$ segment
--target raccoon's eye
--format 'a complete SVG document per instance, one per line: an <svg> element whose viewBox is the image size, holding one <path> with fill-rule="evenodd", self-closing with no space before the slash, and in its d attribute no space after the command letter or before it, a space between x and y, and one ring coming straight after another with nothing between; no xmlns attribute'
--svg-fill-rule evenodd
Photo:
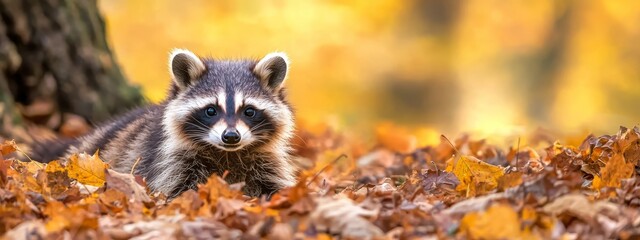
<svg viewBox="0 0 640 240"><path fill-rule="evenodd" d="M252 108L247 108L246 110L245 108L244 114L245 116L250 117L254 117L256 113L256 110Z"/></svg>
<svg viewBox="0 0 640 240"><path fill-rule="evenodd" d="M205 109L205 114L210 117L212 117L218 114L217 113L217 112L215 108L213 107L209 107Z"/></svg>

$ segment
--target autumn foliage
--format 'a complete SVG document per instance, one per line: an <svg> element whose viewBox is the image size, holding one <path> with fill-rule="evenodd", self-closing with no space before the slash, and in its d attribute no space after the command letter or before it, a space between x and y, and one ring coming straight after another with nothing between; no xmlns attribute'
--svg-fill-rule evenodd
<svg viewBox="0 0 640 240"><path fill-rule="evenodd" d="M347 239L410 239L419 237L497 239L604 238L632 239L640 237L640 181L638 163L640 159L640 130L623 128L615 135L589 136L578 146L569 146L557 141L539 149L516 144L505 150L482 141L475 141L466 136L451 141L444 136L440 144L421 147L387 129L378 129L378 146L366 149L356 141L331 130L299 132L296 144L297 159L302 169L297 185L280 191L269 198L248 198L241 193L242 183L228 185L222 176L213 176L196 191L190 190L174 199L146 191L144 179L130 174L115 172L96 154L79 154L47 164L17 160L11 157L23 152L13 141L6 141L0 147L0 232L7 239L31 237L60 238L142 239L173 238L208 239L212 238L325 239L336 237Z"/></svg>

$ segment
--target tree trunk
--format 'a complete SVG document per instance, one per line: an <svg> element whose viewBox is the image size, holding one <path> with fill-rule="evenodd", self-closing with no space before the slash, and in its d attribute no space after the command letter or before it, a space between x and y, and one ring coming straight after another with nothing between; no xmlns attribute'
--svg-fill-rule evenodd
<svg viewBox="0 0 640 240"><path fill-rule="evenodd" d="M72 116L80 116L90 122L98 122L124 110L130 109L145 101L137 87L129 85L118 66L105 38L105 24L98 11L96 0L0 0L0 135L15 137L16 131L24 128L25 122L33 122L57 130Z"/></svg>

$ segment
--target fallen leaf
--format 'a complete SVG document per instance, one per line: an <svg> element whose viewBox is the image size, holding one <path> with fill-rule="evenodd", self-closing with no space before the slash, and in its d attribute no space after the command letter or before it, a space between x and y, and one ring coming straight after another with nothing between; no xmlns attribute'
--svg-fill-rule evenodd
<svg viewBox="0 0 640 240"><path fill-rule="evenodd" d="M201 199L205 200L213 206L217 206L217 200L222 197L232 199L242 196L242 192L235 189L231 189L229 185L220 177L216 175L212 175L205 184L200 184L198 189L198 193Z"/></svg>
<svg viewBox="0 0 640 240"><path fill-rule="evenodd" d="M442 212L449 215L465 214L469 212L480 211L484 210L490 204L495 201L501 200L506 198L503 193L496 193L492 194L470 198L464 200L456 203L447 209Z"/></svg>
<svg viewBox="0 0 640 240"><path fill-rule="evenodd" d="M460 225L460 231L466 238L477 239L523 239L532 238L532 235L526 233L521 230L521 223L517 213L513 209L510 205L500 204L495 204L488 208L486 212L473 212L465 215L462 219Z"/></svg>
<svg viewBox="0 0 640 240"><path fill-rule="evenodd" d="M45 166L45 170L47 177L47 185L49 193L56 199L65 198L70 197L66 194L61 194L68 189L71 183L71 180L68 176L67 170L63 165L62 167L61 161L51 161Z"/></svg>
<svg viewBox="0 0 640 240"><path fill-rule="evenodd" d="M33 161L29 161L25 162L15 160L17 161L12 161L12 168L18 172L18 178L21 179L22 185L28 190L39 193L43 192L44 180L45 175L41 174L44 169L44 164Z"/></svg>
<svg viewBox="0 0 640 240"><path fill-rule="evenodd" d="M106 191L100 194L98 199L102 205L112 213L117 213L121 212L127 208L127 198L125 194L115 189L107 189Z"/></svg>
<svg viewBox="0 0 640 240"><path fill-rule="evenodd" d="M436 189L441 188L448 190L453 190L457 187L460 182L456 176L450 172L446 172L439 170L433 170L429 169L418 176L421 178L423 188L426 192L430 192Z"/></svg>
<svg viewBox="0 0 640 240"><path fill-rule="evenodd" d="M621 185L621 180L629 178L633 175L635 171L633 163L626 162L624 158L621 154L615 154L600 171L600 176L594 176L593 185L594 189L601 189L604 187L608 187L619 188Z"/></svg>
<svg viewBox="0 0 640 240"><path fill-rule="evenodd" d="M0 159L0 186L4 186L7 183L8 179L8 171L10 167L13 163L13 160L6 160Z"/></svg>
<svg viewBox="0 0 640 240"><path fill-rule="evenodd" d="M499 178L499 180L498 185L499 189L504 190L520 185L523 183L523 173L521 172L511 172L506 174Z"/></svg>
<svg viewBox="0 0 640 240"><path fill-rule="evenodd" d="M379 237L384 236L383 232L377 227L363 217L375 217L379 212L375 210L368 210L354 204L352 200L345 198L334 199L329 197L317 198L317 208L311 213L310 217L318 230L325 229L332 233L338 234L344 238L353 239L371 239L375 237Z"/></svg>
<svg viewBox="0 0 640 240"><path fill-rule="evenodd" d="M563 214L568 214L578 218L586 222L594 223L596 220L596 216L603 212L615 212L609 215L620 215L620 208L611 202L603 201L591 202L587 197L582 194L575 193L562 196L556 199L542 208L543 211L556 216Z"/></svg>
<svg viewBox="0 0 640 240"><path fill-rule="evenodd" d="M0 144L0 160L4 159L3 156L7 156L9 154L13 153L18 150L18 147L15 141L13 140L5 140L4 142Z"/></svg>
<svg viewBox="0 0 640 240"><path fill-rule="evenodd" d="M460 156L452 169L453 174L459 179L460 183L456 188L457 191L465 192L466 196L474 196L486 193L497 188L499 179L504 175L504 170L502 167L491 165L471 156Z"/></svg>
<svg viewBox="0 0 640 240"><path fill-rule="evenodd" d="M43 213L49 218L45 226L48 232L57 232L65 229L68 230L77 230L96 229L98 226L98 219L97 215L87 209L87 205L72 205L68 206L56 201L47 203Z"/></svg>
<svg viewBox="0 0 640 240"><path fill-rule="evenodd" d="M235 199L219 198L217 202L216 213L215 211L214 217L215 219L220 220L231 216L244 207L245 205L244 201L239 200Z"/></svg>
<svg viewBox="0 0 640 240"><path fill-rule="evenodd" d="M75 179L79 182L83 184L88 185L99 187L103 186L106 180L105 171L108 167L108 164L104 163L99 157L97 151L93 156L84 153L78 154L73 154L69 159L68 169L68 173L70 177Z"/></svg>
<svg viewBox="0 0 640 240"><path fill-rule="evenodd" d="M39 220L33 220L27 221L22 223L14 228L10 231L4 234L3 239L45 239L47 235L46 229L44 224Z"/></svg>
<svg viewBox="0 0 640 240"><path fill-rule="evenodd" d="M127 198L131 200L136 201L147 203L151 202L150 198L147 194L145 189L142 186L138 184L134 176L130 174L126 174L120 173L110 169L107 169L106 176L106 185L107 189L115 189L125 194Z"/></svg>

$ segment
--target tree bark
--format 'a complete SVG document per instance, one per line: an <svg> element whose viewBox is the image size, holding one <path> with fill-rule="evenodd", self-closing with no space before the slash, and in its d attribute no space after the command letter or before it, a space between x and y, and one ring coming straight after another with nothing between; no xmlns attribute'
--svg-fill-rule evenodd
<svg viewBox="0 0 640 240"><path fill-rule="evenodd" d="M99 122L113 115L136 106L144 102L140 89L127 83L126 79L118 66L106 40L104 22L99 13L96 0L0 0L0 125L0 134L11 137L29 121L57 130L67 119L70 114L78 115L90 122Z"/></svg>

